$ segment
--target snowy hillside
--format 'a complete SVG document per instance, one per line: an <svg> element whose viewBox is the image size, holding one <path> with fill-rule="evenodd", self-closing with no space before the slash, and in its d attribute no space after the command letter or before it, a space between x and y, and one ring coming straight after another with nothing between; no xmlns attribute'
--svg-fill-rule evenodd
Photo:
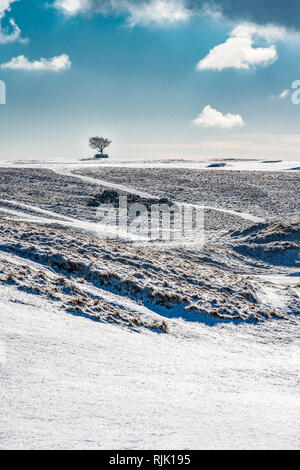
<svg viewBox="0 0 300 470"><path fill-rule="evenodd" d="M2 406L0 413L0 447L5 448L187 448L297 448L299 431L299 392L297 385L299 370L300 257L299 184L298 172L272 163L260 163L254 171L243 171L227 161L223 167L208 161L205 168L172 162L159 165L119 166L78 162L70 164L21 162L0 167L0 358ZM205 246L194 243L184 246L150 244L140 245L122 240L107 240L105 236L111 227L102 227L97 220L97 207L104 189L107 195L125 194L149 204L156 198L163 198L176 204L201 208L204 212L205 230ZM260 170L266 164L268 171Z"/></svg>

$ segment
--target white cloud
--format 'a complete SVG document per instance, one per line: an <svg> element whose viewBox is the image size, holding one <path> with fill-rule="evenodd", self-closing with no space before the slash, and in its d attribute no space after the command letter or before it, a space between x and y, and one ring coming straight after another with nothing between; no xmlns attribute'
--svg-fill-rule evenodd
<svg viewBox="0 0 300 470"><path fill-rule="evenodd" d="M273 41L284 40L288 38L288 33L285 28L273 26L272 25L263 27L258 25L245 23L238 26L233 30L229 38L226 42L215 47L210 51L208 55L197 64L197 70L223 70L229 68L244 69L248 70L252 67L269 65L275 62L278 58L277 50L275 45L269 45ZM255 47L256 44L264 41L264 47Z"/></svg>
<svg viewBox="0 0 300 470"><path fill-rule="evenodd" d="M16 1L19 1L17 0L0 0L0 17L3 17L5 14L5 12L10 10L10 5Z"/></svg>
<svg viewBox="0 0 300 470"><path fill-rule="evenodd" d="M275 95L271 95L270 98L273 100L284 100L290 95L291 91L288 89L284 89L281 93Z"/></svg>
<svg viewBox="0 0 300 470"><path fill-rule="evenodd" d="M225 115L211 107L209 104L203 110L193 122L195 125L207 128L210 127L217 127L225 129L230 129L236 127L241 127L245 124L242 117L238 114L233 114L229 113L225 114Z"/></svg>
<svg viewBox="0 0 300 470"><path fill-rule="evenodd" d="M0 44L4 44L14 42L26 42L29 40L22 38L22 34L20 29L15 22L13 18L9 19L9 27L3 27L2 22L7 12L11 11L11 4L20 0L0 0Z"/></svg>
<svg viewBox="0 0 300 470"><path fill-rule="evenodd" d="M216 5L214 4L204 3L201 8L200 11L201 14L205 16L209 16L211 18L216 21L220 21L219 20L223 21L223 17L221 9Z"/></svg>
<svg viewBox="0 0 300 470"><path fill-rule="evenodd" d="M127 7L129 14L128 22L130 26L141 25L147 25L155 23L159 25L172 24L187 21L191 15L191 12L185 6L183 0L153 0L150 2L145 2L141 4L128 4Z"/></svg>
<svg viewBox="0 0 300 470"><path fill-rule="evenodd" d="M91 0L56 0L54 4L54 6L58 9L62 10L65 14L70 15L74 15L80 13L84 13L89 11L92 9L93 3Z"/></svg>
<svg viewBox="0 0 300 470"><path fill-rule="evenodd" d="M9 20L10 28L4 28L1 24L1 18L0 21L0 44L5 44L13 42L20 42L25 43L29 40L22 37L22 33L20 29L13 19L12 18Z"/></svg>
<svg viewBox="0 0 300 470"><path fill-rule="evenodd" d="M256 39L264 39L269 44L274 41L285 40L289 39L292 33L285 28L280 26L270 25L259 25L252 23L242 23L235 27L230 36L239 37L246 37Z"/></svg>
<svg viewBox="0 0 300 470"><path fill-rule="evenodd" d="M54 58L48 59L42 58L36 61L32 61L27 58L23 55L13 58L8 62L0 65L0 69L22 70L29 71L48 71L57 72L71 68L71 62L69 56L65 54L61 54L63 55L52 57Z"/></svg>
<svg viewBox="0 0 300 470"><path fill-rule="evenodd" d="M105 13L110 12L120 15L128 15L128 26L145 25L149 25L154 24L162 26L184 21L188 20L192 13L185 5L184 0L154 0L137 2L133 2L129 0L56 0L53 6L62 11L67 15L74 15L82 13L95 12Z"/></svg>
<svg viewBox="0 0 300 470"><path fill-rule="evenodd" d="M288 89L283 90L278 96L278 99L282 100L288 97L288 96L290 92Z"/></svg>

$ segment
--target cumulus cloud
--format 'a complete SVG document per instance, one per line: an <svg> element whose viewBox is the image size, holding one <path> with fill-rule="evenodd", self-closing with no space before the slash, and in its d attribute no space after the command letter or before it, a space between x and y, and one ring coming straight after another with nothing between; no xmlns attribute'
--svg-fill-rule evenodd
<svg viewBox="0 0 300 470"><path fill-rule="evenodd" d="M57 72L71 68L71 62L69 56L65 54L48 59L42 58L36 61L32 61L27 58L23 55L16 57L12 58L9 62L1 64L0 67L2 69L18 70L33 71L48 71Z"/></svg>
<svg viewBox="0 0 300 470"><path fill-rule="evenodd" d="M242 117L238 114L230 114L232 113L223 114L210 106L208 104L193 122L195 125L207 128L210 127L217 127L225 129L231 129L235 127L241 127L245 124Z"/></svg>
<svg viewBox="0 0 300 470"><path fill-rule="evenodd" d="M197 67L198 70L223 70L228 68L245 69L249 69L252 67L269 65L275 62L278 58L277 50L275 45L270 45L271 41L283 40L287 38L288 34L285 28L268 25L264 27L252 24L241 24L234 29L226 42L211 49L208 55L198 62ZM265 43L264 47L255 47L256 43L263 40Z"/></svg>
<svg viewBox="0 0 300 470"><path fill-rule="evenodd" d="M164 26L162 25L174 24L178 22L186 21L192 15L192 11L186 7L185 0L97 0L55 0L54 5L56 8L71 16L82 13L95 13L125 15L128 17L128 25L132 26L141 25L149 25L154 24Z"/></svg>

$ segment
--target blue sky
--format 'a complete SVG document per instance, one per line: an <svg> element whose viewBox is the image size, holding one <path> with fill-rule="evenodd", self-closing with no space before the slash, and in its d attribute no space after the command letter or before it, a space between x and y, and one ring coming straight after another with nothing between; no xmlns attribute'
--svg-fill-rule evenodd
<svg viewBox="0 0 300 470"><path fill-rule="evenodd" d="M1 159L74 158L92 155L87 143L91 135L102 135L113 140L109 155L116 159L230 157L250 157L300 160L300 136L299 127L300 105L292 104L292 83L300 78L299 52L300 48L300 11L296 1L281 2L262 0L255 2L220 1L180 0L103 0L60 0L44 2L40 0L0 0L0 79L7 84L7 104L0 106L0 141Z"/></svg>

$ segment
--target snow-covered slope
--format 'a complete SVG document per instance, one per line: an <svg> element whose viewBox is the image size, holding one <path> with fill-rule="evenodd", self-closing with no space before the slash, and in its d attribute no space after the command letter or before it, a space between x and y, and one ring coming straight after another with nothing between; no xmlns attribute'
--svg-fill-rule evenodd
<svg viewBox="0 0 300 470"><path fill-rule="evenodd" d="M63 314L53 304L39 296L18 291L13 286L1 287L0 344L6 358L2 354L1 372L0 447L5 448L162 448L166 449L235 448L297 448L299 433L298 421L299 405L297 383L299 368L296 344L294 340L296 325L272 321L261 326L259 330L253 325L219 325L213 328L200 323L189 325L180 323L181 337L145 332L138 334L119 326L92 322L86 318Z"/></svg>
<svg viewBox="0 0 300 470"><path fill-rule="evenodd" d="M235 250L241 251L241 246L234 238L228 243L225 236L223 244L208 244L202 249L177 249L167 248L163 250L151 246L137 247L131 244L97 239L91 235L78 233L70 234L69 230L40 224L33 226L31 222L12 221L3 219L0 223L0 251L25 259L21 272L19 267L11 266L11 260L2 261L2 275L0 281L3 285L14 284L20 289L26 289L55 300L73 310L105 319L105 313L112 310L106 306L102 306L95 300L96 294L90 289L100 288L144 305L165 318L175 318L182 317L189 321L202 321L213 324L219 321L258 321L270 318L285 318L291 320L300 313L299 295L285 287L286 305L272 308L259 301L257 294L261 289L257 274L264 274L269 266L258 258L250 261L248 253L236 254ZM37 269L32 271L32 265L28 265L28 259L58 274L56 279ZM133 320L144 325L144 319L139 316ZM122 313L118 309L116 314L108 315L109 319ZM296 273L296 266L285 274Z"/></svg>
<svg viewBox="0 0 300 470"><path fill-rule="evenodd" d="M1 448L163 448L167 449L234 448L299 448L299 318L300 308L299 257L299 219L295 216L299 202L299 178L296 172L222 172L222 167L216 166L202 170L178 166L168 171L162 167L112 168L83 168L84 164L19 163L0 169L0 369L1 375L0 444ZM205 244L180 247L135 244L106 240L95 216L97 196L105 188L149 198L166 196L177 203L205 207Z"/></svg>
<svg viewBox="0 0 300 470"><path fill-rule="evenodd" d="M235 250L243 254L250 256L255 260L261 260L273 265L296 266L300 263L300 217L294 220L283 220L279 222L269 222L251 226L244 230L240 231L235 231L230 234L235 243Z"/></svg>

